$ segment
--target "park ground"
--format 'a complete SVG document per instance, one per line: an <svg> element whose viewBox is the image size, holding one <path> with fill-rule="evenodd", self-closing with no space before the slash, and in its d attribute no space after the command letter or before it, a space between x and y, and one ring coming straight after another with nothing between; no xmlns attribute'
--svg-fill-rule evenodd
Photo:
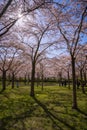
<svg viewBox="0 0 87 130"><path fill-rule="evenodd" d="M35 87L35 96L34 98L29 96L29 92L30 88L29 86L23 86L23 85L18 88L11 89L11 87L7 87L7 89L2 93L0 93L0 130L87 130L87 95L82 93L81 89L78 90L77 93L78 106L78 110L76 110L72 109L72 86L71 89L68 89L68 87L59 87L58 84L52 84L50 85L45 85L43 90L42 92L41 86Z"/></svg>

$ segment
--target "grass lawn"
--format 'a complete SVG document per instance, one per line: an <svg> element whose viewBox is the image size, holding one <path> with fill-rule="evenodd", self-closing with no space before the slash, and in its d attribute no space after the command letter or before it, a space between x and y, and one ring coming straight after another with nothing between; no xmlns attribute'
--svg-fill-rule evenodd
<svg viewBox="0 0 87 130"><path fill-rule="evenodd" d="M36 92L35 98L30 97L29 94L29 86L26 86L13 89L13 90L8 87L7 90L2 93L0 93L0 130L87 130L87 95L82 94L82 90L78 90L77 95L78 93L78 105L79 109L77 110L72 109L72 90L64 87L60 87L56 85L54 86L45 86L43 91L41 90L41 86L37 87L35 87L35 94Z"/></svg>

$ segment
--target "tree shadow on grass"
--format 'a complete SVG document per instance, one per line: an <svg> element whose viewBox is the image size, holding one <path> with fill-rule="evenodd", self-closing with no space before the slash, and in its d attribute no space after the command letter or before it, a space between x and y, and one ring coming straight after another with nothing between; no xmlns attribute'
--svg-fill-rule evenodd
<svg viewBox="0 0 87 130"><path fill-rule="evenodd" d="M19 126L17 124L19 120L21 124L21 130L27 130L26 125L25 127L24 119L31 117L34 110L38 108L36 107L31 107L30 110L27 111L18 115L15 115L15 117L9 116L8 116L4 118L0 119L0 130L9 130L9 128L14 128L15 130L18 129ZM19 127L19 129L20 129L20 128Z"/></svg>
<svg viewBox="0 0 87 130"><path fill-rule="evenodd" d="M86 116L87 119L87 113L86 113L80 109L79 108L75 110L77 110L77 111L85 116Z"/></svg>
<svg viewBox="0 0 87 130"><path fill-rule="evenodd" d="M65 121L59 117L54 115L53 113L48 110L48 108L35 97L33 97L33 98L39 106L41 106L44 111L45 111L48 116L52 121L56 129L58 129L62 130L64 129L60 127L57 122L58 120L58 122L63 124L71 130L76 130L75 127L72 126Z"/></svg>
<svg viewBox="0 0 87 130"><path fill-rule="evenodd" d="M0 95L1 94L6 90L1 89L0 91Z"/></svg>

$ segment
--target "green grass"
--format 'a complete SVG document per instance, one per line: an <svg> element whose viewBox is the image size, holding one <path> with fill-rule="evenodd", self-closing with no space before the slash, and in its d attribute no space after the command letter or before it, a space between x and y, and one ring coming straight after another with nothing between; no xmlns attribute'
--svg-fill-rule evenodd
<svg viewBox="0 0 87 130"><path fill-rule="evenodd" d="M0 94L0 130L87 130L87 95L82 94L81 90L78 90L77 95L78 93L78 105L79 109L78 111L73 109L72 108L72 90L67 88L62 87L58 87L57 85L53 86L45 86L43 91L41 91L41 86L37 87L35 87L35 98L30 97L29 94L29 87L27 86L16 88L13 90L8 87L4 92Z"/></svg>

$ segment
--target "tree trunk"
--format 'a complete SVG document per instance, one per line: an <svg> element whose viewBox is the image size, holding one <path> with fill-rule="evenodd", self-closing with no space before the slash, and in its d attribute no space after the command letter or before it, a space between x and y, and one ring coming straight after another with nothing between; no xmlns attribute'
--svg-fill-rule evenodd
<svg viewBox="0 0 87 130"><path fill-rule="evenodd" d="M73 88L73 95L72 99L73 97L72 102L72 107L73 109L77 109L77 100L76 87L76 83L75 78L76 80L75 69L75 59L72 55L72 76Z"/></svg>
<svg viewBox="0 0 87 130"><path fill-rule="evenodd" d="M68 87L70 90L70 80L69 69L68 72Z"/></svg>
<svg viewBox="0 0 87 130"><path fill-rule="evenodd" d="M25 75L24 83L25 87L27 82L26 75L25 73Z"/></svg>
<svg viewBox="0 0 87 130"><path fill-rule="evenodd" d="M31 80L31 85L30 96L34 97L34 89L35 77L35 62L32 63L32 67Z"/></svg>
<svg viewBox="0 0 87 130"><path fill-rule="evenodd" d="M7 71L3 70L2 75L2 90L3 92L6 88L6 72Z"/></svg>
<svg viewBox="0 0 87 130"><path fill-rule="evenodd" d="M30 77L28 73L28 84L29 86Z"/></svg>
<svg viewBox="0 0 87 130"><path fill-rule="evenodd" d="M12 89L14 89L14 73L12 73Z"/></svg>
<svg viewBox="0 0 87 130"><path fill-rule="evenodd" d="M84 72L84 80L86 84L86 72Z"/></svg>
<svg viewBox="0 0 87 130"><path fill-rule="evenodd" d="M82 71L84 70L80 69L80 77L81 81L82 93L85 93L84 85L83 80L83 76Z"/></svg>
<svg viewBox="0 0 87 130"><path fill-rule="evenodd" d="M42 92L43 90L43 73L42 75Z"/></svg>
<svg viewBox="0 0 87 130"><path fill-rule="evenodd" d="M85 69L84 73L84 77L85 85L87 84L87 80L86 69Z"/></svg>
<svg viewBox="0 0 87 130"><path fill-rule="evenodd" d="M82 69L80 69L80 76L81 84L82 86L83 78L82 73Z"/></svg>

